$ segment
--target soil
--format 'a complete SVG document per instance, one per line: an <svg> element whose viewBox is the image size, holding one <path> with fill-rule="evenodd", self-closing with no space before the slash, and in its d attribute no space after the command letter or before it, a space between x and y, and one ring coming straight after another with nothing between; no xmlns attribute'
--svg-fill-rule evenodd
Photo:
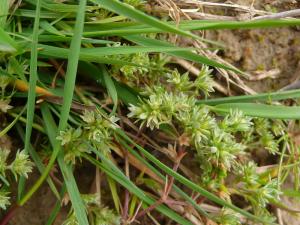
<svg viewBox="0 0 300 225"><path fill-rule="evenodd" d="M273 69L279 69L280 73L274 78L268 78L261 81L246 81L246 84L257 92L265 92L277 90L287 85L300 78L300 31L298 27L292 27L290 28L278 28L262 29L240 30L228 30L212 31L206 32L206 38L218 41L225 45L225 49L220 51L219 54L226 60L244 71L254 74L257 72L269 71ZM278 12L298 8L300 7L300 3L292 0L277 1L267 0L236 0L231 2L250 7L253 1L256 9L266 10L266 8L270 10L275 10Z"/></svg>
<svg viewBox="0 0 300 225"><path fill-rule="evenodd" d="M300 30L296 27L286 28L246 30L238 30L234 31L228 30L224 30L215 32L205 32L208 39L216 40L225 44L226 48L219 53L224 59L245 71L252 73L256 71L269 70L277 68L281 71L276 79L268 78L262 81L250 81L246 83L257 92L265 92L279 89L295 80L300 79ZM11 220L10 225L40 225L45 224L52 209L57 200L45 183L27 204L15 212L14 216ZM254 1L254 7L257 9L284 11L285 10L299 8L300 4L293 0L234 0L233 3L250 6ZM78 177L78 182L81 186L83 193L87 193L91 186L94 176L94 172L86 172L86 168L80 168L81 173ZM282 211L283 221L285 225L294 225L299 224L299 220ZM64 207L56 220L55 224L60 225L65 218L68 212L68 207ZM293 209L300 208L299 203L291 201L289 198L284 198L283 202ZM30 187L39 176L38 172L34 171L35 176L30 176L27 186ZM5 142L10 143L8 140L0 139L1 144Z"/></svg>

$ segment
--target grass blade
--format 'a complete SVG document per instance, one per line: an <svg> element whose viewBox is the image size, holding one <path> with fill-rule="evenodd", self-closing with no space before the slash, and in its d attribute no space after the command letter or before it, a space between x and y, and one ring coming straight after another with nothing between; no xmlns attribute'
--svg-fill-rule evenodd
<svg viewBox="0 0 300 225"><path fill-rule="evenodd" d="M32 130L32 126L34 117L35 109L36 89L36 85L38 77L37 71L38 51L37 52L39 29L39 25L41 4L41 0L37 0L36 11L36 15L34 23L31 51L30 66L29 91L28 89L27 111L26 131L25 136L25 145L24 150L27 154L29 151L30 145L30 141ZM19 182L18 189L18 201L23 195L25 183L25 178L21 177Z"/></svg>
<svg viewBox="0 0 300 225"><path fill-rule="evenodd" d="M4 135L15 125L22 115L26 109L26 106L24 106L24 107L21 111L10 124L6 126L3 130L0 131L0 138Z"/></svg>
<svg viewBox="0 0 300 225"><path fill-rule="evenodd" d="M104 65L101 65L100 68L101 71L103 76L105 85L110 96L111 97L114 104L113 109L111 113L112 115L115 114L118 104L118 96L116 88L112 79L108 73Z"/></svg>
<svg viewBox="0 0 300 225"><path fill-rule="evenodd" d="M0 27L0 52L2 54L1 52L6 53L13 53L17 51L17 45L11 37Z"/></svg>
<svg viewBox="0 0 300 225"><path fill-rule="evenodd" d="M231 112L229 111L233 109L237 109L242 110L245 115L256 117L260 117L276 119L300 119L300 107L294 106L296 107L291 107L280 105L271 105L252 103L232 103L228 104L223 104L212 107L212 110L216 112L222 113L226 113Z"/></svg>
<svg viewBox="0 0 300 225"><path fill-rule="evenodd" d="M247 102L260 101L272 101L288 99L299 98L300 96L300 91L298 88L297 90L293 90L276 92L266 93L251 95L247 95L228 97L211 99L207 99L199 100L198 103L199 104L215 105L229 103Z"/></svg>
<svg viewBox="0 0 300 225"><path fill-rule="evenodd" d="M8 16L9 10L9 1L5 0L0 0L0 7L1 5L0 10L0 28L5 28L6 24L7 14Z"/></svg>
<svg viewBox="0 0 300 225"><path fill-rule="evenodd" d="M189 32L184 31L159 20L144 13L140 11L135 9L132 7L117 0L92 0L92 2L99 3L102 7L106 8L106 9L127 17L131 19L139 22L143 24L146 24L152 27L158 28L159 30L163 30L163 31L177 34L198 39L199 39L199 37Z"/></svg>

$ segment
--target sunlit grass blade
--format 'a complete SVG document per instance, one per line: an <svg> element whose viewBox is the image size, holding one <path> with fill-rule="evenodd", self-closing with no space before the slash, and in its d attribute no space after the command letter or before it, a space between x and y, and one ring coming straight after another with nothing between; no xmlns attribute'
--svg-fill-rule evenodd
<svg viewBox="0 0 300 225"><path fill-rule="evenodd" d="M265 20L261 20L239 21L211 21L195 20L183 21L181 24L181 28L184 30L209 30L230 29L244 29L265 28L279 27L290 26L295 26L300 25L300 19L295 19L291 18L293 19L283 19Z"/></svg>
<svg viewBox="0 0 300 225"><path fill-rule="evenodd" d="M36 89L36 85L38 78L37 70L38 52L37 48L38 44L38 38L40 14L41 4L41 0L37 0L36 11L36 16L35 18L32 39L31 51L30 64L30 69L29 88L28 92L27 109L26 134L25 132L25 145L24 150L27 154L29 152L31 137L33 120L34 118L35 109ZM20 200L23 195L25 183L25 178L21 177L19 182L18 189L18 200Z"/></svg>
<svg viewBox="0 0 300 225"><path fill-rule="evenodd" d="M216 21L194 20L182 20L179 24L179 29L186 31L207 30L237 29L243 29L264 28L275 27L296 26L300 24L300 19L280 19L276 20L238 21ZM169 32L166 30L162 30L150 25L144 24L133 23L123 22L116 23L105 24L105 26L96 24L87 26L83 36L89 37L100 36L117 36L132 35L143 34L158 33L162 33ZM206 39L202 39L203 41L216 44L218 43ZM172 21L166 23L172 26L176 26L176 24Z"/></svg>
<svg viewBox="0 0 300 225"><path fill-rule="evenodd" d="M80 49L80 56L82 57L86 56L95 57L100 57L118 55L122 55L138 53L162 52L180 51L184 51L191 50L191 48L185 48L169 45L162 46L164 45L162 45L158 47L156 43L152 44L154 45L149 45L145 47L141 46L131 46L109 47L104 47L84 48ZM68 49L67 49L55 47L54 46L44 45L40 44L39 47L42 55L46 55L55 51L55 52L59 54L63 54L63 56L65 56L70 53Z"/></svg>
<svg viewBox="0 0 300 225"><path fill-rule="evenodd" d="M271 101L282 100L287 99L300 98L300 91L298 88L297 90L281 91L268 93L264 93L252 95L248 95L236 96L220 98L208 99L198 100L199 105L200 104L215 105L229 103L247 102L260 101L265 101L263 102Z"/></svg>
<svg viewBox="0 0 300 225"><path fill-rule="evenodd" d="M46 31L52 34L54 34L60 36L64 36L63 34L52 25L48 22L48 21L44 20L40 22L40 26Z"/></svg>
<svg viewBox="0 0 300 225"><path fill-rule="evenodd" d="M152 27L154 27L164 31L190 37L197 39L199 39L199 37L189 32L184 31L180 29L176 28L176 26L172 26L167 23L163 22L136 9L132 7L117 0L92 0L93 2L98 3L103 7L109 10L119 14L127 17L131 19L143 23L141 24L146 24Z"/></svg>
<svg viewBox="0 0 300 225"><path fill-rule="evenodd" d="M240 110L246 115L254 117L260 117L276 119L300 119L300 107L296 106L290 106L292 107L280 105L271 105L252 103L229 103L227 104L223 104L212 107L212 110L216 112L223 113L227 113L234 109L238 109Z"/></svg>

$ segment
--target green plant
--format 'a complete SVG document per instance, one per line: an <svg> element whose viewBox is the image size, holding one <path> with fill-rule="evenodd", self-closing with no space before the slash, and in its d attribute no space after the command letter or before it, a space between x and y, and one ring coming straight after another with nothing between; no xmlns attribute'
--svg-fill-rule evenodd
<svg viewBox="0 0 300 225"><path fill-rule="evenodd" d="M236 75L244 75L239 69L199 54L199 49L176 46L168 42L168 38L175 35L215 45L192 32L198 30L269 28L280 26L292 26L300 24L298 19L238 21L218 21L182 20L178 25L173 21L163 21L145 13L145 0L105 0L77 1L25 0L22 5L12 4L10 10L7 1L0 0L0 81L1 95L0 104L1 118L14 119L0 131L0 137L12 130L19 134L24 143L24 150L17 152L14 160L8 160L10 150L0 149L0 176L1 180L0 207L5 209L9 202L11 180L9 174L13 175L18 185L17 207L23 207L45 181L58 200L46 224L52 224L60 210L62 201L70 200L71 208L64 224L131 224L146 216L155 224L167 218L181 224L188 224L208 222L222 224L241 224L248 220L259 223L276 224L276 219L272 211L267 208L269 204L280 205L280 196L286 193L280 188L291 170L298 177L298 150L289 136L290 120L300 118L298 106L285 106L283 102L273 102L300 97L299 90L220 98L214 98L215 69L227 70ZM95 177L96 194L80 194L79 182L73 174L87 161L97 169ZM271 168L261 167L252 156L258 149L263 149L278 160ZM174 58L193 62L198 72L190 73L179 66ZM40 172L40 176L32 186L24 188L28 177L34 166ZM218 210L213 211L204 207L203 202L210 204ZM3 221L8 221L15 208L10 209ZM61 177L56 175L54 167L61 171ZM294 191L298 191L299 185L296 180ZM101 197L110 195L111 202ZM22 104L25 97L27 104Z"/></svg>

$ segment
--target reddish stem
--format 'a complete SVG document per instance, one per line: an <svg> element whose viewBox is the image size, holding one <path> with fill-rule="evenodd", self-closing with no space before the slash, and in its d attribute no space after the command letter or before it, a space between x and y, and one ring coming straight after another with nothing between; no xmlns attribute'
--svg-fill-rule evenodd
<svg viewBox="0 0 300 225"><path fill-rule="evenodd" d="M1 219L0 225L7 225L11 219L14 215L16 211L19 207L19 206L15 204L16 205L11 206L10 208L2 220Z"/></svg>

